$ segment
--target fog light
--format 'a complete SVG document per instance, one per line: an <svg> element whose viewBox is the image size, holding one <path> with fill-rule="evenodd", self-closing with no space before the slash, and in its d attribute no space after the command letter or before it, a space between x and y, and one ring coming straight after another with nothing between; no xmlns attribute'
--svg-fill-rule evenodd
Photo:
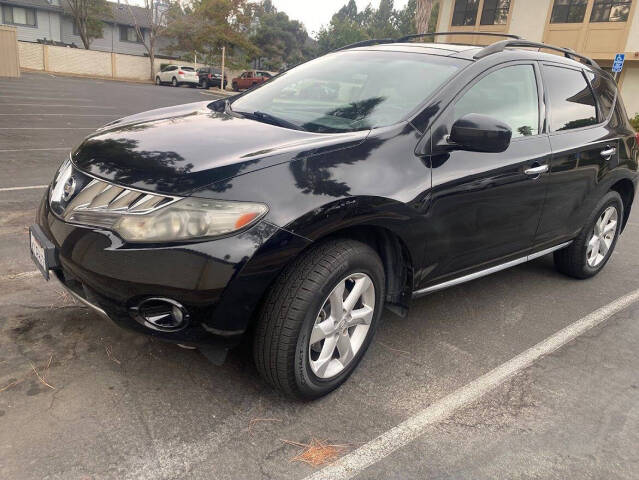
<svg viewBox="0 0 639 480"><path fill-rule="evenodd" d="M130 308L131 315L138 322L147 327L155 330L168 332L180 330L188 324L189 317L188 310L177 301L165 298L154 297L145 299L136 306Z"/></svg>

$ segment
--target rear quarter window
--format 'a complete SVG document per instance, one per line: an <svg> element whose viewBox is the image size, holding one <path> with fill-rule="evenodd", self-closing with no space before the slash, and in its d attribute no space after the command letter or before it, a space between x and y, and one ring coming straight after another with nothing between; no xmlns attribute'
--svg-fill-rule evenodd
<svg viewBox="0 0 639 480"><path fill-rule="evenodd" d="M549 93L550 107L550 125L553 132L575 129L598 124L596 104L592 91L581 71L568 68L544 65L544 80L545 86Z"/></svg>
<svg viewBox="0 0 639 480"><path fill-rule="evenodd" d="M617 88L615 82L611 79L599 74L595 74L589 71L587 74L591 82L591 84L600 106L602 115L602 120L608 119L614 106L617 93Z"/></svg>

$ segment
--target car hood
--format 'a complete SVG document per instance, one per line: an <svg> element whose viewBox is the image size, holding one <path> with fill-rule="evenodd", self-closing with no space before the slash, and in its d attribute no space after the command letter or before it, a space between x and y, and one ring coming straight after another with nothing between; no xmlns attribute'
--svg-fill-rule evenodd
<svg viewBox="0 0 639 480"><path fill-rule="evenodd" d="M72 160L77 168L96 177L125 186L174 195L185 195L218 181L299 158L354 146L364 141L370 131L332 134L320 134L289 129L212 110L206 106L211 102L199 102L179 106L164 108L129 116L106 125L85 139L72 154Z"/></svg>

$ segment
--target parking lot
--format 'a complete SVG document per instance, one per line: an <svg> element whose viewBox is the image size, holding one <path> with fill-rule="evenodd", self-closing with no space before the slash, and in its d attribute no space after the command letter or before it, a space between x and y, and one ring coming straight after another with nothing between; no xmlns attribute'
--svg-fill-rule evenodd
<svg viewBox="0 0 639 480"><path fill-rule="evenodd" d="M351 478L365 479L426 478L482 479L505 478L636 478L639 467L639 279L639 209L638 204L608 266L594 280L576 281L554 271L551 256L416 300L407 319L387 312L370 350L349 381L333 394L313 403L293 402L272 391L258 376L246 347L232 351L224 366L212 366L200 354L116 328L67 296L54 281L47 283L36 270L28 254L27 231L46 186L70 149L97 127L122 116L158 107L217 98L209 91L23 73L22 79L0 79L0 479L183 479L254 479ZM328 471L297 460L306 446L321 444L345 458ZM509 362L538 344L547 345L531 352L529 362ZM367 443L381 435L380 448ZM570 335L552 336L566 327Z"/></svg>

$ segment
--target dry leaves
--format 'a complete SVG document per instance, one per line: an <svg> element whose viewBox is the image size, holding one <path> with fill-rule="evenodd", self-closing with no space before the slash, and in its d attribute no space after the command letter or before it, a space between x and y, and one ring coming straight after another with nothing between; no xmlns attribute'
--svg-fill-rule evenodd
<svg viewBox="0 0 639 480"><path fill-rule="evenodd" d="M341 445L329 444L324 441L313 438L310 444L306 444L285 440L280 440L285 443L299 447L303 447L303 451L291 459L291 461L297 461L306 463L316 467L330 463L336 460L341 454L345 450L349 448L349 445Z"/></svg>

